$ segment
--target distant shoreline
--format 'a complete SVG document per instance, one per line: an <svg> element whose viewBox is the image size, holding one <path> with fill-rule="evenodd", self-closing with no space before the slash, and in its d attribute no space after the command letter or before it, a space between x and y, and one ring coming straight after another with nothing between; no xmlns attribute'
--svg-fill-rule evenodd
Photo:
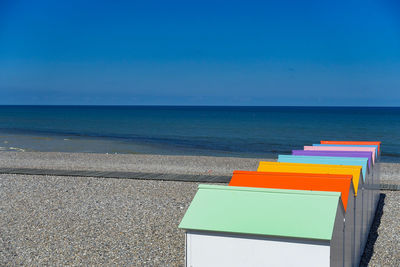
<svg viewBox="0 0 400 267"><path fill-rule="evenodd" d="M104 154L127 154L177 156L199 156L222 157L251 158L276 158L279 153L270 152L263 153L227 151L197 148L193 149L189 147L181 146L173 146L168 144L145 142L138 142L116 137L76 136L78 135L44 134L39 135L17 132L4 131L0 130L0 151L37 152L83 153ZM286 152L280 152L281 154Z"/></svg>
<svg viewBox="0 0 400 267"><path fill-rule="evenodd" d="M117 138L87 137L83 137L66 135L35 135L19 133L13 133L5 132L0 129L0 152L20 152L67 153L104 154L139 155L185 156L218 157L248 158L253 159L262 158L273 159L277 158L279 154L290 154L290 151L284 151L264 153L250 153L230 151L211 150L199 149L192 149L184 147L174 147L172 150L170 145L165 146L158 144L127 142L122 141ZM380 162L397 164L400 160L396 155L388 154L386 159L384 151Z"/></svg>

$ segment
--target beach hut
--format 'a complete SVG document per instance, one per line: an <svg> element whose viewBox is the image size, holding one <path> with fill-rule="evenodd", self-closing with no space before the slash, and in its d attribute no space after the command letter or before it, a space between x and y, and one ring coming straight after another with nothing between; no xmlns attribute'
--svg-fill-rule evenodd
<svg viewBox="0 0 400 267"><path fill-rule="evenodd" d="M372 162L374 165L377 158L376 146L360 146L340 145L329 145L313 144L313 146L304 146L304 150L308 150L327 151L349 151L368 152L372 152Z"/></svg>
<svg viewBox="0 0 400 267"><path fill-rule="evenodd" d="M244 171L234 171L229 186L255 187L260 188L271 188L280 189L303 190L337 192L341 192L341 199L344 206L345 214L345 221L343 243L344 253L343 257L345 266L355 266L355 237L354 226L355 222L354 213L354 188L352 182L352 175L311 174L309 173L282 173L266 172Z"/></svg>
<svg viewBox="0 0 400 267"><path fill-rule="evenodd" d="M312 150L314 151L306 150L292 150L292 155L305 156L319 156L340 157L346 157L363 158L367 158L368 160L368 166L369 172L372 172L373 165L372 164L372 152L365 152L345 151L322 151Z"/></svg>
<svg viewBox="0 0 400 267"><path fill-rule="evenodd" d="M356 245L355 256L355 262L359 262L361 255L361 247L363 224L362 193L361 196L358 196L358 192L362 192L363 185L362 170L362 166L327 165L329 164L292 163L274 162L268 162L260 161L257 171L262 172L280 172L303 173L309 173L349 175L353 175L353 184L355 193L353 197L354 197L355 217L355 241Z"/></svg>
<svg viewBox="0 0 400 267"><path fill-rule="evenodd" d="M323 140L319 142L322 144L327 144L344 145L373 145L377 146L379 156L381 151L380 145L381 147L381 141L333 141Z"/></svg>
<svg viewBox="0 0 400 267"><path fill-rule="evenodd" d="M372 211L374 211L372 205L372 201L371 199L373 195L369 193L369 189L365 185L368 174L368 158L335 157L315 156L307 156L285 155L278 155L278 162L295 163L327 164L335 165L356 166L362 166L363 181L361 190L358 194L358 199L361 199L360 207L359 207L362 211L361 241L360 246L361 255L362 254L368 237L371 218L373 217Z"/></svg>
<svg viewBox="0 0 400 267"><path fill-rule="evenodd" d="M186 266L279 266L343 266L343 242L344 220L345 213L339 192L302 191L211 185L200 185L198 190L178 228L185 229L186 249Z"/></svg>
<svg viewBox="0 0 400 267"><path fill-rule="evenodd" d="M309 156L295 155L278 155L278 162L297 163L301 163L324 164L334 165L357 166L362 166L363 181L366 182L366 179L369 174L368 162L368 158L364 158L342 157L318 156L313 156L307 155Z"/></svg>

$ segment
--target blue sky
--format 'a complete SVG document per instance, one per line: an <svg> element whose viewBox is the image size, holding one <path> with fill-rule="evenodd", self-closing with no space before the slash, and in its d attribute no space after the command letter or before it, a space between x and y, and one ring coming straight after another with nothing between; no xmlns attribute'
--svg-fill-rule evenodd
<svg viewBox="0 0 400 267"><path fill-rule="evenodd" d="M44 1L0 0L0 104L59 104L162 105L319 105L400 106L400 2L395 0L276 1Z"/></svg>

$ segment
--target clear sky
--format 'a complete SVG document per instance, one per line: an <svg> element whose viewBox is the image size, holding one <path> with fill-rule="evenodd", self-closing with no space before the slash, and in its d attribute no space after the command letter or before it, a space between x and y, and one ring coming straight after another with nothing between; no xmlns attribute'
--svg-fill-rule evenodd
<svg viewBox="0 0 400 267"><path fill-rule="evenodd" d="M400 106L400 0L260 1L150 1L62 1L0 0L0 104L37 104L186 105L319 105Z"/></svg>

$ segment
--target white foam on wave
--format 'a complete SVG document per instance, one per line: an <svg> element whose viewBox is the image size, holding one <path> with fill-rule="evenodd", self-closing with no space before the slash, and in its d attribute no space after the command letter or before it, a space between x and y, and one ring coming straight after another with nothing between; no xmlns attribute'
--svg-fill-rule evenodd
<svg viewBox="0 0 400 267"><path fill-rule="evenodd" d="M25 152L25 149L20 148L16 147L9 147L9 150L12 150L21 152Z"/></svg>

